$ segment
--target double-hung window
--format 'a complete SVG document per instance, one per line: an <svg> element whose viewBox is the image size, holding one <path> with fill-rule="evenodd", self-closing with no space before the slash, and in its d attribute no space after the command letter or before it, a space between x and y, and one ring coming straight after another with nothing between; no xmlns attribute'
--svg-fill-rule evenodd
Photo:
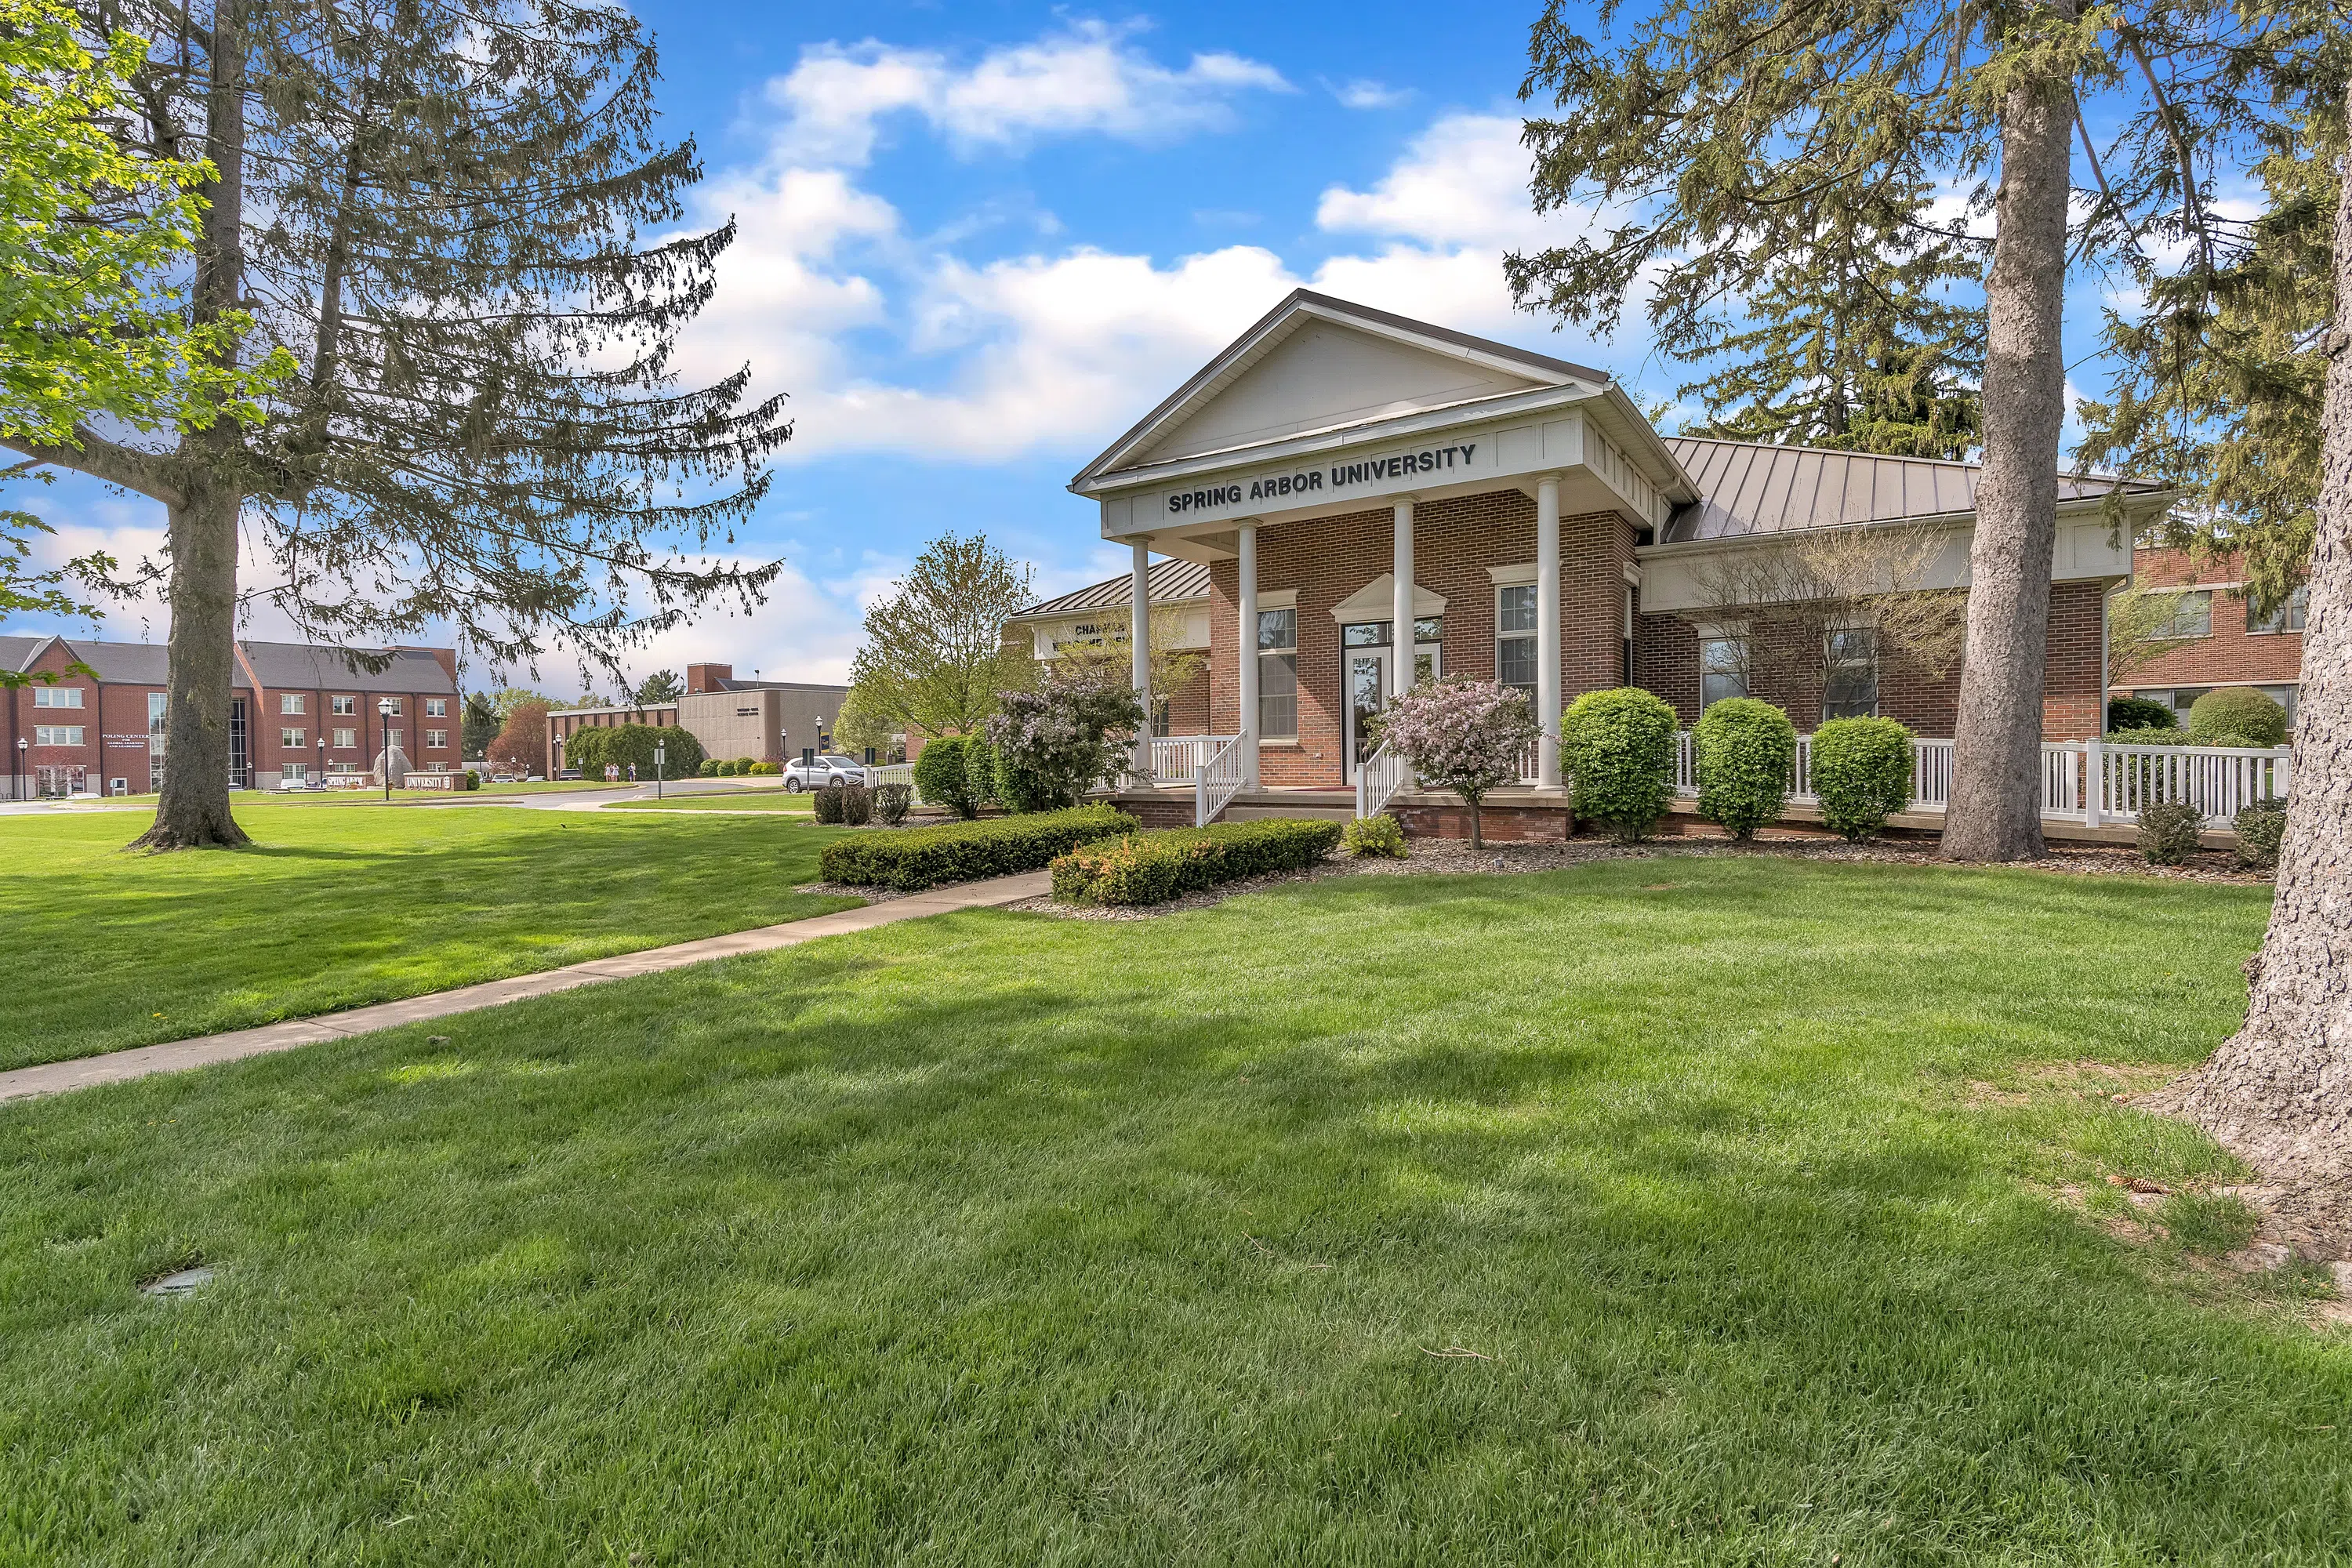
<svg viewBox="0 0 2352 1568"><path fill-rule="evenodd" d="M446 698L425 698L425 716L430 718L446 718L447 702Z"/></svg>
<svg viewBox="0 0 2352 1568"><path fill-rule="evenodd" d="M339 749L355 748L358 744L356 728L334 728L331 732L331 745Z"/></svg>
<svg viewBox="0 0 2352 1568"><path fill-rule="evenodd" d="M1701 701L1703 708L1721 700L1748 697L1748 647L1744 636L1723 636L1703 638L1700 643Z"/></svg>
<svg viewBox="0 0 2352 1568"><path fill-rule="evenodd" d="M429 729L425 731L425 743L426 749L446 749L447 742L447 731L444 729Z"/></svg>
<svg viewBox="0 0 2352 1568"><path fill-rule="evenodd" d="M280 692L280 715L300 715L306 712L306 694L296 692Z"/></svg>
<svg viewBox="0 0 2352 1568"><path fill-rule="evenodd" d="M307 741L307 731L300 728L280 728L280 744L283 749L299 749L304 746Z"/></svg>
<svg viewBox="0 0 2352 1568"><path fill-rule="evenodd" d="M1878 663L1875 632L1867 628L1832 629L1825 638L1825 672L1822 709L1823 720L1876 717L1878 695Z"/></svg>
<svg viewBox="0 0 2352 1568"><path fill-rule="evenodd" d="M81 688L37 684L34 688L34 708L79 710L84 708L84 693Z"/></svg>
<svg viewBox="0 0 2352 1568"><path fill-rule="evenodd" d="M1496 591L1496 683L1534 698L1537 688L1537 588L1533 584L1498 587Z"/></svg>
<svg viewBox="0 0 2352 1568"><path fill-rule="evenodd" d="M2308 585L2296 587L2285 601L2268 616L2258 618L2249 616L2248 633L2254 635L2273 635L2304 631L2307 623Z"/></svg>
<svg viewBox="0 0 2352 1568"><path fill-rule="evenodd" d="M1261 738L1294 739L1297 734L1297 613L1295 608L1260 610L1258 616L1256 653L1259 680L1257 727Z"/></svg>
<svg viewBox="0 0 2352 1568"><path fill-rule="evenodd" d="M356 705L357 700L355 695L335 695L331 698L332 714L338 716L352 716L356 714Z"/></svg>
<svg viewBox="0 0 2352 1568"><path fill-rule="evenodd" d="M33 742L37 746L61 746L79 747L85 744L85 730L83 726L36 725Z"/></svg>
<svg viewBox="0 0 2352 1568"><path fill-rule="evenodd" d="M2211 636L2211 605L2213 595L2210 590L2195 590L2181 594L2172 605L2166 622L2155 632L2158 638L2190 638Z"/></svg>

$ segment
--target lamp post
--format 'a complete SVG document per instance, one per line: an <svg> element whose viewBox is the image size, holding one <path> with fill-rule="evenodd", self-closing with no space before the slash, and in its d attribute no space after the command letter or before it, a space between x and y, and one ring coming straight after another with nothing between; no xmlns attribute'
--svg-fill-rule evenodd
<svg viewBox="0 0 2352 1568"><path fill-rule="evenodd" d="M655 759L656 766L656 797L658 803L663 797L664 769L666 762L666 744L657 742L655 751Z"/></svg>
<svg viewBox="0 0 2352 1568"><path fill-rule="evenodd" d="M318 779L313 782L321 788L328 771L327 739L323 727L319 733L316 742L319 759Z"/></svg>
<svg viewBox="0 0 2352 1568"><path fill-rule="evenodd" d="M391 744L389 721L395 711L394 700L389 696L379 699L378 708L383 745L381 768L383 801L388 805L390 791L390 757Z"/></svg>
<svg viewBox="0 0 2352 1568"><path fill-rule="evenodd" d="M25 791L29 788L29 765L26 756L28 742L26 737L20 736L16 739L17 757L16 781L11 794L18 800L25 798Z"/></svg>

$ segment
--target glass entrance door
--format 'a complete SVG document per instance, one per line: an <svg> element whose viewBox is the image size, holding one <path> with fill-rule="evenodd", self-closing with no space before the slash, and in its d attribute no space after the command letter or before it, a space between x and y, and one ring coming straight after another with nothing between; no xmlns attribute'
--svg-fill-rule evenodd
<svg viewBox="0 0 2352 1568"><path fill-rule="evenodd" d="M1389 692L1388 649L1383 647L1345 647L1345 667L1348 776L1352 782L1359 765L1377 748L1369 732L1370 719L1384 709Z"/></svg>

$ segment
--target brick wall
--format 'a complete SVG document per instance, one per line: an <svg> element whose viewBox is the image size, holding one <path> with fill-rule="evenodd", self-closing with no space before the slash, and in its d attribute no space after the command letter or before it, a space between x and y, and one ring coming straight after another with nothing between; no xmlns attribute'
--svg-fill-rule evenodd
<svg viewBox="0 0 2352 1568"><path fill-rule="evenodd" d="M2115 685L2122 690L2231 684L2283 684L2298 682L2302 656L2303 633L2263 633L2248 631L2248 602L2234 593L2220 590L2211 597L2211 635L2187 642L2136 670L2118 675ZM2135 577L2143 585L2238 584L2242 579L2235 556L2210 556L2199 561L2184 551L2141 549L2135 552Z"/></svg>
<svg viewBox="0 0 2352 1568"><path fill-rule="evenodd" d="M1205 663L1193 678L1170 695L1170 734L1181 735L1232 731L1214 731L1211 730L1210 674Z"/></svg>
<svg viewBox="0 0 2352 1568"><path fill-rule="evenodd" d="M2053 584L2047 636L2042 728L2045 741L2080 740L2104 731L2104 584L2095 581Z"/></svg>
<svg viewBox="0 0 2352 1568"><path fill-rule="evenodd" d="M1342 654L1333 607L1391 568L1394 513L1387 505L1341 516L1259 530L1258 582L1261 594L1297 590L1298 733L1296 742L1262 748L1261 776L1267 785L1338 787L1345 784ZM1535 501L1511 489L1421 503L1415 508L1414 554L1416 583L1446 601L1440 660L1444 670L1491 680L1496 671L1496 590L1487 568L1527 563L1535 560ZM1632 559L1632 530L1612 513L1561 520L1562 684L1566 695L1622 684L1623 566ZM1207 719L1213 733L1234 733L1240 728L1238 691L1238 563L1227 561L1212 566Z"/></svg>

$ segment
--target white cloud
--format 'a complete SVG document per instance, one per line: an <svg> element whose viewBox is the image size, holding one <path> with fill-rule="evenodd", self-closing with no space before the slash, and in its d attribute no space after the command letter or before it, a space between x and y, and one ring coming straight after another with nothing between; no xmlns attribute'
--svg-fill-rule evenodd
<svg viewBox="0 0 2352 1568"><path fill-rule="evenodd" d="M1415 94L1410 88L1391 88L1377 80L1358 79L1339 84L1325 82L1326 88L1343 107L1357 110L1367 110L1397 108L1412 100Z"/></svg>
<svg viewBox="0 0 2352 1568"><path fill-rule="evenodd" d="M1226 51L1195 54L1181 70L1162 66L1129 42L1135 29L1088 21L1030 42L993 48L965 68L935 52L895 48L872 40L852 47L826 44L808 47L793 71L768 83L765 99L790 117L776 138L775 155L792 161L856 166L871 159L880 121L895 113L916 112L961 150L1016 146L1041 136L1096 133L1135 142L1163 142L1233 122L1232 100L1247 92L1293 90L1278 70Z"/></svg>
<svg viewBox="0 0 2352 1568"><path fill-rule="evenodd" d="M1334 185L1323 193L1317 212L1317 225L1326 232L1370 234L1439 246L1474 246L1495 249L1554 242L1571 227L1565 220L1535 215L1529 194L1530 158L1519 140L1520 122L1512 117L1459 113L1441 118L1410 144L1404 155L1369 192Z"/></svg>

